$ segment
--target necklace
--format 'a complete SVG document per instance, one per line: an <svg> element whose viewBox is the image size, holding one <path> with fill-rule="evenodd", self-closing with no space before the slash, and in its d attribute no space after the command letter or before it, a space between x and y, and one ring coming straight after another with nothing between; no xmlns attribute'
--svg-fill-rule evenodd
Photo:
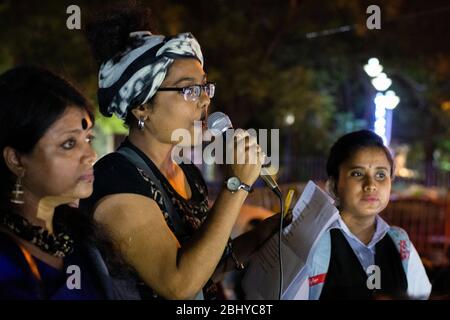
<svg viewBox="0 0 450 320"><path fill-rule="evenodd" d="M57 257L63 258L72 252L74 243L73 239L66 233L62 232L55 234L51 234L43 227L33 225L26 219L18 214L8 213L0 215L0 223L6 227L10 231L21 238L32 243L45 252Z"/></svg>

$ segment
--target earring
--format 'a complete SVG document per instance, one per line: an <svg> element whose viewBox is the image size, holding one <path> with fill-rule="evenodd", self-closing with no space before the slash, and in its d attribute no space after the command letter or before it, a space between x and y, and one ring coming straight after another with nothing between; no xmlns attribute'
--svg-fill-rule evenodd
<svg viewBox="0 0 450 320"><path fill-rule="evenodd" d="M143 131L144 129L145 121L144 123L144 118L142 117L141 116L138 120L138 127L140 131Z"/></svg>
<svg viewBox="0 0 450 320"><path fill-rule="evenodd" d="M22 185L22 177L18 176L15 184L14 189L11 193L12 193L12 196L10 200L12 203L19 204L19 205L24 204L23 195L24 193Z"/></svg>

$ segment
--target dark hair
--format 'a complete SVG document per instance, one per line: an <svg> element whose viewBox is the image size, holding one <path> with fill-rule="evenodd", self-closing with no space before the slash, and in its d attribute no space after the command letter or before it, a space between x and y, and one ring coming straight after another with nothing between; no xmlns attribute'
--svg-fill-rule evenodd
<svg viewBox="0 0 450 320"><path fill-rule="evenodd" d="M92 107L84 96L72 85L67 81L47 70L31 66L20 66L6 72L0 76L0 152L8 145L24 155L32 152L35 146L52 124L60 118L69 106L86 110L94 122ZM79 242L96 244L104 255L106 260L111 261L113 266L122 266L121 259L111 250L114 246L108 239L105 232L87 215L82 214L80 210L66 205L56 207L53 223L56 231L62 229L66 230L73 236L75 241ZM4 212L12 212L17 213L18 208L12 205L10 201L10 194L16 179L15 175L8 168L2 155L0 162L0 215Z"/></svg>
<svg viewBox="0 0 450 320"><path fill-rule="evenodd" d="M391 167L390 175L393 176L394 170L394 165L393 158L388 148L383 143L382 138L373 132L368 130L361 130L344 135L337 140L331 148L327 162L326 168L328 177L332 179L337 184L339 177L339 167L361 148L378 148L384 151L387 159Z"/></svg>
<svg viewBox="0 0 450 320"><path fill-rule="evenodd" d="M137 31L148 31L155 32L155 27L153 21L152 14L150 9L142 6L135 1L122 1L119 3L114 3L106 8L102 5L102 10L97 11L98 13L90 16L86 25L86 36L88 40L95 59L99 66L104 62L113 58L117 58L129 47L136 47L140 44L131 42L132 38L129 37L129 33Z"/></svg>
<svg viewBox="0 0 450 320"><path fill-rule="evenodd" d="M150 9L142 6L135 1L122 1L113 4L106 8L102 7L101 10L97 10L98 14L89 16L86 26L86 35L94 57L99 67L104 62L110 59L118 60L128 47L135 48L142 44L129 36L130 32L141 31L147 31L156 32L156 28L152 17L152 13ZM133 123L135 119L132 113L129 111L124 122L128 127ZM138 106L130 106L128 111L136 107ZM151 105L152 98L147 104Z"/></svg>

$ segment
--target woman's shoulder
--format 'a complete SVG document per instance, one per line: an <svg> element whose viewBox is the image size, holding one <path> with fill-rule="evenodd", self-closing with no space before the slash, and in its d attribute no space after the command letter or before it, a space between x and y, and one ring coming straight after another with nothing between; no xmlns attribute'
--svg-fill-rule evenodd
<svg viewBox="0 0 450 320"><path fill-rule="evenodd" d="M143 186L147 190L146 184L148 181L147 176L142 169L138 168L123 155L117 152L114 152L106 155L96 162L94 166L94 176L95 174L94 186L95 190L97 181L102 187L110 187L130 188L132 189L137 186Z"/></svg>
<svg viewBox="0 0 450 320"><path fill-rule="evenodd" d="M120 154L115 152L106 155L96 162L94 166L94 178L93 191L92 195L88 198L80 201L81 208L85 210L90 211L101 198L111 195L125 193L140 194L151 198L151 193L146 182L137 168L123 156Z"/></svg>
<svg viewBox="0 0 450 320"><path fill-rule="evenodd" d="M117 152L112 152L102 157L95 163L94 168L95 177L99 176L102 178L111 177L109 178L120 177L130 174L137 173L135 166L122 155ZM115 176L108 176L113 173Z"/></svg>
<svg viewBox="0 0 450 320"><path fill-rule="evenodd" d="M406 230L400 227L396 226L389 226L388 233L393 239L399 241L406 240L404 241L409 241L409 236Z"/></svg>

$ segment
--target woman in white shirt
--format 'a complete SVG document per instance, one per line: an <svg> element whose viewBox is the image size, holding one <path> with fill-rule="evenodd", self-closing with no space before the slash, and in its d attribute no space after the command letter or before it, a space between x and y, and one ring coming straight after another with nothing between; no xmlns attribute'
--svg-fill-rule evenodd
<svg viewBox="0 0 450 320"><path fill-rule="evenodd" d="M380 137L368 129L344 135L332 146L327 163L327 172L330 183L330 190L334 195L341 216L320 239L317 247L307 265L308 277L304 282L296 298L303 299L374 299L387 298L391 299L428 298L431 291L431 286L422 263L416 250L403 229L389 226L378 214L388 205L394 171L393 158Z"/></svg>

